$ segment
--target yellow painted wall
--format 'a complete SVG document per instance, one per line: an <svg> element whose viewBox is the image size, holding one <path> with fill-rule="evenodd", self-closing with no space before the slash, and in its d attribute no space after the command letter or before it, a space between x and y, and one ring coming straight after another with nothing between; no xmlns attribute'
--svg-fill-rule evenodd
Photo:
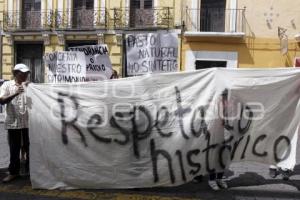
<svg viewBox="0 0 300 200"><path fill-rule="evenodd" d="M183 3L182 2L184 1L178 0L174 0L173 4L174 12L174 25L178 25L177 26L181 25L182 19L182 15L183 15L182 11L184 11L184 7L182 7Z"/></svg>
<svg viewBox="0 0 300 200"><path fill-rule="evenodd" d="M298 0L253 0L238 0L238 7L241 8L246 7L246 18L250 26L254 32L257 37L273 37L271 38L277 37L278 27L281 27L287 29L287 32L286 32L290 39L293 39L295 35L300 32L300 11L299 13L300 5L300 1Z"/></svg>
<svg viewBox="0 0 300 200"><path fill-rule="evenodd" d="M2 30L3 26L3 16L5 8L6 5L4 0L0 0L0 23L1 27L0 27ZM0 56L2 56L2 63L0 62L1 67L0 66L0 70L2 68L3 69L4 68L3 59L4 55L5 55L5 57L7 54L7 50L6 48L6 52L5 54L3 53L4 46L3 44L3 40L2 43L0 46L2 53L2 55L1 54ZM2 74L4 74L4 70L3 70L2 70ZM2 37L1 35L0 37Z"/></svg>
<svg viewBox="0 0 300 200"><path fill-rule="evenodd" d="M287 32L286 32L290 39L293 39L295 35L300 32L300 11L299 13L300 5L300 0L237 0L237 8L240 9L246 8L245 16L247 20L249 26L257 37L270 37L274 38L277 37L278 26L287 29ZM199 2L202 2L199 0L182 0L183 8L187 7L191 8L192 2L194 2L200 6ZM229 9L231 0L227 0L226 5Z"/></svg>
<svg viewBox="0 0 300 200"><path fill-rule="evenodd" d="M107 8L110 9L123 7L124 9L125 5L125 0L116 0L112 1L108 0L106 1L107 5Z"/></svg>
<svg viewBox="0 0 300 200"><path fill-rule="evenodd" d="M245 68L253 67L260 68L265 67L269 68L274 67L289 67L293 66L295 57L300 57L300 44L293 42L289 43L288 53L286 55L282 55L280 49L280 44L278 39L258 38L244 38L239 39L219 38L208 38L199 37L197 38L185 38L183 49L184 52L189 50L196 51L229 51L238 53L238 67ZM183 53L183 63L185 63L185 53Z"/></svg>
<svg viewBox="0 0 300 200"><path fill-rule="evenodd" d="M183 51L191 50L194 51L231 51L238 52L238 67L289 67L293 66L295 57L300 57L300 43L295 40L295 35L300 33L300 14L299 10L300 6L300 1L275 0L237 0L237 8L241 9L245 7L246 30L245 31L246 37L233 39L232 38L218 37L189 37L185 38ZM288 53L282 56L281 52L280 41L278 37L278 27L286 28L286 34L288 37ZM197 2L197 0L188 0L183 2L184 6L191 7L192 1ZM185 51L183 54L183 65L185 62ZM230 0L227 0L227 8L229 5Z"/></svg>
<svg viewBox="0 0 300 200"><path fill-rule="evenodd" d="M13 51L14 50L13 48L8 42L7 38L3 37L2 46L2 78L5 79L11 79L11 74L14 62Z"/></svg>
<svg viewBox="0 0 300 200"><path fill-rule="evenodd" d="M1 0L0 3L0 12L2 15L5 7L5 3L4 0ZM2 22L3 17L1 16L0 20L1 19Z"/></svg>

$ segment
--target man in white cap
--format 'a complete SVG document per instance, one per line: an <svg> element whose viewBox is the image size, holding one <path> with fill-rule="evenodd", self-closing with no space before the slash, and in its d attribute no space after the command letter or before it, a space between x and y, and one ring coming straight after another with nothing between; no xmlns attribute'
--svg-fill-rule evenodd
<svg viewBox="0 0 300 200"><path fill-rule="evenodd" d="M28 124L28 114L26 102L26 98L24 92L24 87L28 84L27 79L30 72L29 67L24 64L16 64L13 70L14 80L8 81L3 83L1 87L0 94L0 104L6 104L6 112L5 121L4 125L8 132L8 139L10 151L10 162L8 170L9 170L9 175L3 179L3 183L9 182L15 179L19 176L20 168L20 157L21 141L23 142L23 146L27 156L27 162L26 160L25 170L29 171L29 147Z"/></svg>

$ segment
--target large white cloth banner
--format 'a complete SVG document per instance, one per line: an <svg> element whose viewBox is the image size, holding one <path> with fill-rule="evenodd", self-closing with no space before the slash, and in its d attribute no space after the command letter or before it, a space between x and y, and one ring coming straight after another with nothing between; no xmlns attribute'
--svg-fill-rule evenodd
<svg viewBox="0 0 300 200"><path fill-rule="evenodd" d="M178 71L178 65L177 61L178 53L178 37L177 33L171 32L159 32L155 33L146 33L132 34L126 35L126 44L127 64L126 71L128 76L132 76L145 74L150 73L159 73L174 72Z"/></svg>
<svg viewBox="0 0 300 200"><path fill-rule="evenodd" d="M252 70L208 69L193 72L171 73L96 82L65 84L30 84L27 90L30 119L30 154L32 187L48 189L61 188L122 188L168 186L180 185L191 180L196 176L226 169L231 162L253 161L268 164L266 165L285 163L285 167L294 168L295 162L296 144L292 142L299 124L300 71L295 69Z"/></svg>
<svg viewBox="0 0 300 200"><path fill-rule="evenodd" d="M86 63L84 53L80 52L60 51L55 51L57 52L50 53L46 53L44 57L44 60L46 68L46 82L51 83L77 82L82 82L86 80Z"/></svg>
<svg viewBox="0 0 300 200"><path fill-rule="evenodd" d="M110 78L112 74L112 65L109 56L108 48L106 44L101 44L99 45L91 45L74 47L70 47L69 50L82 52L85 54L86 64L86 77L87 81L97 81L101 80L110 79Z"/></svg>

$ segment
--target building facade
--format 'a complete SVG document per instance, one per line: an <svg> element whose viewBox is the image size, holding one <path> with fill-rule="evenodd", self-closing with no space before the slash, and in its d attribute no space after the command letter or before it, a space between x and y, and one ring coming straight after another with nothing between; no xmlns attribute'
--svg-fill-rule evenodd
<svg viewBox="0 0 300 200"><path fill-rule="evenodd" d="M43 62L43 54L50 52L64 50L74 46L104 43L108 45L113 66L119 73L124 75L124 52L123 43L125 35L129 33L146 32L161 30L170 30L178 33L179 43L179 57L178 62L182 71L199 69L209 67L227 67L231 68L254 67L293 67L300 55L300 15L299 8L300 2L295 1L271 0L174 0L109 0L0 0L1 39L0 58L2 79L11 79L11 69L17 63L23 62L32 68L31 78L32 82L44 82L45 70Z"/></svg>
<svg viewBox="0 0 300 200"><path fill-rule="evenodd" d="M183 19L185 22L184 42L182 50L184 57L183 65L185 70L190 70L199 69L211 66L215 66L232 68L255 67L265 68L276 67L290 67L294 66L300 56L300 2L296 1L272 0L187 0L183 6L185 9Z"/></svg>
<svg viewBox="0 0 300 200"><path fill-rule="evenodd" d="M45 69L43 63L43 55L48 52L68 50L68 48L74 46L100 44L104 43L108 45L110 52L110 57L114 68L122 75L123 55L123 40L126 33L145 31L154 31L162 29L174 29L174 22L180 23L181 19L180 15L175 21L174 15L175 9L180 13L180 3L178 4L177 0L170 1L166 0L92 0L2 0L0 3L2 27L1 42L2 50L1 54L2 72L2 79L11 79L11 70L15 63L22 62L30 66L32 71L30 79L34 82L44 82Z"/></svg>

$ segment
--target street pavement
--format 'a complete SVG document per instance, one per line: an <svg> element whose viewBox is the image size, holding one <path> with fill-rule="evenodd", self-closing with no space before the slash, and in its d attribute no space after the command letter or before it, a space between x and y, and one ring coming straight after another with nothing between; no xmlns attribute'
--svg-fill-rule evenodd
<svg viewBox="0 0 300 200"><path fill-rule="evenodd" d="M254 163L234 163L226 174L226 179L229 186L228 190L212 191L207 184L207 177L203 178L202 182L198 183L192 182L176 187L151 188L147 189L108 190L74 190L70 191L54 190L33 190L31 187L29 177L22 177L12 183L6 184L0 183L0 200L54 200L52 199L67 200L95 199L104 200L197 200L284 200L293 200L300 199L300 151L298 147L297 152L297 164L292 175L288 181L282 180L281 175L274 179L269 177L267 165ZM1 180L6 174L6 169L8 162L8 149L6 135L2 122L0 123L0 162L0 177ZM299 136L298 144L300 139Z"/></svg>

